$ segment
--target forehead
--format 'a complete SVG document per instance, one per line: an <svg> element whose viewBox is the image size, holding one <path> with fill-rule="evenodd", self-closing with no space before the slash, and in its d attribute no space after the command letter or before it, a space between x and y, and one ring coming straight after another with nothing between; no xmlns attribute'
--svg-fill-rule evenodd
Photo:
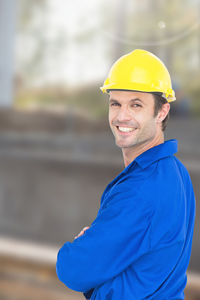
<svg viewBox="0 0 200 300"><path fill-rule="evenodd" d="M115 90L111 90L109 94L110 95L109 100L114 100L122 102L128 102L133 100L137 100L137 99L141 101L146 104L154 104L154 97L151 93L147 93L134 91L125 91Z"/></svg>

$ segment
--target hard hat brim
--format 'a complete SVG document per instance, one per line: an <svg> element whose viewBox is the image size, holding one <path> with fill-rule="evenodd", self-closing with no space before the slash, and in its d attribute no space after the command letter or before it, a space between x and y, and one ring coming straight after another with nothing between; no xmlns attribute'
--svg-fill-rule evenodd
<svg viewBox="0 0 200 300"><path fill-rule="evenodd" d="M161 92L160 90L160 88L156 88L155 86L151 86L139 83L128 83L124 82L122 83L116 82L118 83L112 83L104 85L101 87L100 88L103 92L109 94L109 91L112 90L120 90L133 91L144 92L153 93L160 92L162 93L162 96L166 98L168 102L171 102L176 100L175 94L173 90L171 89L166 90L168 91Z"/></svg>

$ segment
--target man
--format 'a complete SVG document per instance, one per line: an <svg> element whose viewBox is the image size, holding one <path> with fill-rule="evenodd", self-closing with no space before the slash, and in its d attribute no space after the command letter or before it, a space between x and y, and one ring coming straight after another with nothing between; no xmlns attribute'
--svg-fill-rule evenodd
<svg viewBox="0 0 200 300"><path fill-rule="evenodd" d="M177 140L164 141L163 129L165 129L171 102L175 100L174 92L171 87L171 82L169 74L166 68L158 58L149 52L142 50L136 50L120 58L112 67L102 89L109 94L109 122L117 144L122 150L125 165L125 169L108 185L102 196L100 208L97 217L90 226L83 229L73 243L67 242L59 251L57 262L57 272L59 279L72 289L84 293L86 299L99 300L122 300L157 299L161 300L184 299L184 290L187 280L186 272L190 259L195 213L195 203L194 194L189 174L183 165L174 155L177 151Z"/></svg>

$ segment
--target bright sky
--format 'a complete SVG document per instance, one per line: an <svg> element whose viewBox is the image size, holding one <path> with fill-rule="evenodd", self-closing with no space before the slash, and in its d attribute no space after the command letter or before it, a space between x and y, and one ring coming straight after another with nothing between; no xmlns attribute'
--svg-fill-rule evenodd
<svg viewBox="0 0 200 300"><path fill-rule="evenodd" d="M69 87L84 84L88 84L99 81L103 81L107 75L108 69L110 66L108 59L105 58L106 40L102 35L98 27L98 14L95 13L99 6L90 0L48 0L48 9L42 15L36 14L33 21L33 26L41 28L42 34L45 38L46 42L44 52L41 72L37 73L31 78L31 82L37 85L60 83L65 82ZM33 54L36 50L37 46L36 36L26 33L26 36L22 35L17 37L17 50L16 48L17 65L16 69L20 69L24 62L30 62ZM81 38L86 34L88 38ZM100 0L101 3L106 0Z"/></svg>
<svg viewBox="0 0 200 300"><path fill-rule="evenodd" d="M59 56L52 60L52 57L47 55L47 62L49 70L48 75L50 81L60 81L58 80L66 81L70 85L76 85L80 83L82 84L104 79L107 74L107 65L103 60L103 48L101 34L98 28L98 22L97 18L92 17L97 9L97 4L94 5L95 1L87 0L75 0L71 1L67 0L49 0L50 12L48 16L48 30L47 35L52 38L60 33L66 39L66 43L63 47L63 52L61 49ZM97 33L85 42L77 43L73 41L73 38L78 35L88 34L92 29Z"/></svg>
<svg viewBox="0 0 200 300"><path fill-rule="evenodd" d="M95 12L97 12L98 6L96 2L95 1L87 0L72 0L74 1L68 0L48 0L49 5L51 12L49 19L51 22L52 26L58 27L62 27L64 28L73 35L77 33L84 32L85 29L87 29L87 25L88 23L93 26L97 25L96 19L92 17ZM80 24L80 20L81 16L87 19L87 24L81 24L81 27Z"/></svg>

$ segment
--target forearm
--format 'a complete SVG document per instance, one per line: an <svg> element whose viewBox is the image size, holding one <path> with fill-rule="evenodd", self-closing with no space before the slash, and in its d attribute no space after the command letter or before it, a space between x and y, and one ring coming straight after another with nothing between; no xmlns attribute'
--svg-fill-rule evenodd
<svg viewBox="0 0 200 300"><path fill-rule="evenodd" d="M59 279L71 289L81 292L87 292L95 287L97 287L115 277L122 272L149 249L150 242L149 241L151 229L149 223L150 221L149 212L146 208L146 204L138 198L141 201L129 201L125 193L126 201L120 197L120 200L109 204L97 217L89 229L84 231L84 234L75 239L73 243L67 242L60 250L58 254L57 267L57 272ZM137 211L134 218L131 216Z"/></svg>

